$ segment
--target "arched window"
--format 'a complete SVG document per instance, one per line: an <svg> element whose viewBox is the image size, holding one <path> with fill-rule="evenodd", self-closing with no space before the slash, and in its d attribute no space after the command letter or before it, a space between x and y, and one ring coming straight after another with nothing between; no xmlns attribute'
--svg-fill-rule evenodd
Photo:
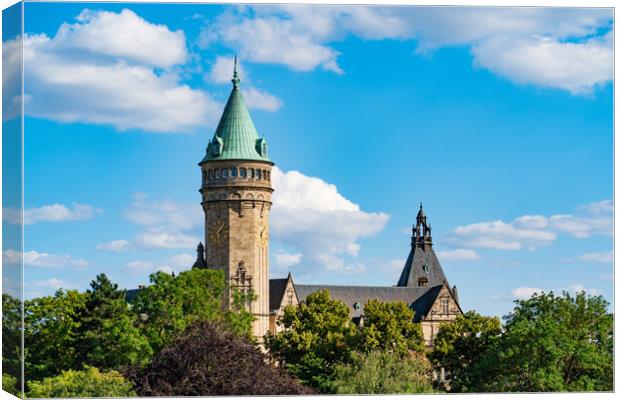
<svg viewBox="0 0 620 400"><path fill-rule="evenodd" d="M247 177L246 176L246 169L244 168L240 168L239 172L239 176L243 178Z"/></svg>
<svg viewBox="0 0 620 400"><path fill-rule="evenodd" d="M256 170L257 174L256 178L259 179L261 179L261 172L263 172L259 169Z"/></svg>
<svg viewBox="0 0 620 400"><path fill-rule="evenodd" d="M215 177L216 179L220 179L221 177L221 170L219 169L215 169Z"/></svg>
<svg viewBox="0 0 620 400"><path fill-rule="evenodd" d="M420 277L418 281L418 286L421 287L426 287L428 284L428 279L425 277Z"/></svg>
<svg viewBox="0 0 620 400"><path fill-rule="evenodd" d="M228 177L228 169L222 169L222 177L223 179L227 179Z"/></svg>
<svg viewBox="0 0 620 400"><path fill-rule="evenodd" d="M230 172L231 176L232 177L236 177L237 175L237 169L236 167L232 167Z"/></svg>
<svg viewBox="0 0 620 400"><path fill-rule="evenodd" d="M249 178L252 178L252 180L255 176L255 172L253 168L250 168L249 171Z"/></svg>

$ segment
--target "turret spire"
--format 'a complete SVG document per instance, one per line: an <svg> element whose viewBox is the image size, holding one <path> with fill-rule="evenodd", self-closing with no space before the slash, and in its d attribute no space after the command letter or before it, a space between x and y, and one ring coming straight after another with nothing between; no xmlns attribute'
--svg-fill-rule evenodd
<svg viewBox="0 0 620 400"><path fill-rule="evenodd" d="M233 83L233 87L234 89L238 89L240 81L237 70L237 55L234 56L234 60L233 79L230 81Z"/></svg>

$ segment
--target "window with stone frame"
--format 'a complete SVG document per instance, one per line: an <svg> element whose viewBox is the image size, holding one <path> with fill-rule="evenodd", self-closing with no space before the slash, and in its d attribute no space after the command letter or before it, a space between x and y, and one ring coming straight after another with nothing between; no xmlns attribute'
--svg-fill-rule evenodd
<svg viewBox="0 0 620 400"><path fill-rule="evenodd" d="M441 297L441 304L442 314L448 314L449 312L449 300L447 297L443 297L442 299Z"/></svg>

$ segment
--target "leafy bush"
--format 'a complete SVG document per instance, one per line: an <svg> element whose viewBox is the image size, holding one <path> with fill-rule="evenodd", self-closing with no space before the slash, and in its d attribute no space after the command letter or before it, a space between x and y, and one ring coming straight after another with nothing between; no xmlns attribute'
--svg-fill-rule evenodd
<svg viewBox="0 0 620 400"><path fill-rule="evenodd" d="M79 397L130 397L136 395L131 383L129 382L117 371L101 372L96 368L87 366L84 370L78 371L71 370L62 372L60 375L54 377L46 378L41 381L33 381L29 382L30 389L27 397L40 398Z"/></svg>
<svg viewBox="0 0 620 400"><path fill-rule="evenodd" d="M150 364L143 368L135 367L126 369L125 375L133 381L140 396L201 396L224 395L283 395L308 394L313 392L281 369L267 363L263 353L251 343L213 323L201 321L191 325L158 354L154 358Z"/></svg>
<svg viewBox="0 0 620 400"><path fill-rule="evenodd" d="M383 394L428 393L432 392L431 376L432 370L431 364L426 357L419 353L413 353L403 356L397 354L393 352L379 351L372 351L368 353L354 353L352 363L336 365L333 380L331 384L333 392L340 394Z"/></svg>

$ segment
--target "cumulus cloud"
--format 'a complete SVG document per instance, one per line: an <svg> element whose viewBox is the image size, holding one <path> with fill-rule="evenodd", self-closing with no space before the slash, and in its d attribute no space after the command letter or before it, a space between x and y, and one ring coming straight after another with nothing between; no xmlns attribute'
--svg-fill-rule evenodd
<svg viewBox="0 0 620 400"><path fill-rule="evenodd" d="M28 285L37 288L42 288L55 290L62 289L71 289L76 287L75 285L67 282L63 280L55 278L51 278L46 280L36 280L29 283Z"/></svg>
<svg viewBox="0 0 620 400"><path fill-rule="evenodd" d="M613 45L611 32L603 38L596 38L579 43L567 42L562 42L557 39L545 37L535 37L516 40L504 38L488 40L472 48L476 64L520 84L532 84L540 86L563 89L575 94L589 94L596 86L611 80L613 73Z"/></svg>
<svg viewBox="0 0 620 400"><path fill-rule="evenodd" d="M120 239L122 240L115 240L104 243L98 244L96 247L97 250L116 252L120 252L128 250L131 246L130 242Z"/></svg>
<svg viewBox="0 0 620 400"><path fill-rule="evenodd" d="M127 264L127 270L133 274L142 275L157 271L161 271L170 274L190 269L196 259L188 254L179 254L169 258L162 263L156 263L151 261L137 260L132 261Z"/></svg>
<svg viewBox="0 0 620 400"><path fill-rule="evenodd" d="M518 217L511 222L504 222L500 220L476 223L468 225L456 227L446 239L447 243L468 248L482 248L504 250L517 250L524 249L533 250L539 247L547 245L555 241L560 233L579 238L586 238L596 235L613 236L613 206L609 200L603 201L577 207L576 214L558 214L547 217L540 215L527 215Z"/></svg>
<svg viewBox="0 0 620 400"><path fill-rule="evenodd" d="M275 190L273 200L270 226L273 239L299 251L304 257L299 263L300 272L315 272L319 269L344 272L351 271L358 271L364 268L360 262L351 262L349 258L358 256L360 249L359 239L375 235L383 229L389 218L387 214L379 212L373 213L362 211L358 205L349 200L339 193L335 185L326 182L319 178L307 176L297 171L283 172L275 166L272 175Z"/></svg>
<svg viewBox="0 0 620 400"><path fill-rule="evenodd" d="M555 290L546 290L541 288L533 287L520 287L511 291L509 294L502 296L503 299L508 300L525 300L530 298L535 294L547 293ZM568 286L554 291L559 293L566 292L574 296L576 294L580 292L584 292L589 295L600 295L600 290L592 288L588 288L580 284L572 284Z"/></svg>
<svg viewBox="0 0 620 400"><path fill-rule="evenodd" d="M4 41L2 45L2 102L2 107L3 121L7 121L21 115L21 106L22 98L21 94L22 74L22 54L21 50L22 46L22 38L20 36L16 38Z"/></svg>
<svg viewBox="0 0 620 400"><path fill-rule="evenodd" d="M454 250L438 251L437 254L438 258L443 261L467 261L480 260L480 255L473 250L469 249L456 249Z"/></svg>
<svg viewBox="0 0 620 400"><path fill-rule="evenodd" d="M149 249L176 248L194 248L199 241L198 237L189 235L182 233L154 232L149 232L139 235L135 238L134 242L137 246Z"/></svg>
<svg viewBox="0 0 620 400"><path fill-rule="evenodd" d="M184 33L180 31L171 31L165 26L150 23L128 9L118 13L86 10L79 15L73 24L64 23L53 38L43 34L29 34L24 37L25 89L25 111L27 115L63 122L81 122L110 125L120 130L136 129L150 132L167 133L191 132L197 128L216 123L222 106L203 91L193 89L181 83L175 68L188 59Z"/></svg>
<svg viewBox="0 0 620 400"><path fill-rule="evenodd" d="M43 252L34 251L34 250L25 252L22 254L18 251L12 249L4 250L2 261L6 264L19 264L23 256L23 264L26 266L30 266L46 268L61 268L65 267L78 268L83 268L89 265L85 259L76 259L68 255L62 255L50 254Z"/></svg>
<svg viewBox="0 0 620 400"><path fill-rule="evenodd" d="M299 264L303 256L301 253L288 253L281 251L277 251L274 256L274 265L276 268L285 270L294 265Z"/></svg>
<svg viewBox="0 0 620 400"><path fill-rule="evenodd" d="M129 208L125 212L125 218L138 225L167 227L173 230L187 230L203 224L204 215L200 206L197 202L187 203L182 203L171 200L150 200L147 194L141 193L135 193L132 197L132 202Z"/></svg>
<svg viewBox="0 0 620 400"><path fill-rule="evenodd" d="M41 207L28 209L24 210L23 217L23 223L27 225L42 222L59 222L85 220L92 218L97 214L102 212L102 210L89 205L74 203L71 208L61 204L46 205ZM9 222L15 224L21 223L21 211L8 208L3 210L4 218Z"/></svg>
<svg viewBox="0 0 620 400"><path fill-rule="evenodd" d="M416 54L427 53L443 46L467 46L471 49L475 65L520 83L563 89L575 94L589 93L594 86L612 80L613 50L610 33L601 35L610 29L613 15L610 9L507 8L457 7L443 8L439 7L305 6L299 5L265 6L260 5L227 12L214 23L206 24L201 34L201 43L205 46L215 41L220 41L241 53L243 57L255 62L283 64L294 70L308 71L320 68L338 73L344 72L338 62L337 42L350 34L366 40L417 40Z"/></svg>
<svg viewBox="0 0 620 400"><path fill-rule="evenodd" d="M273 112L278 110L282 105L282 100L276 96L259 89L253 87L252 83L241 62L238 62L237 69L240 78L243 83L240 87L247 106L252 109L256 109ZM234 66L234 59L231 57L217 56L211 69L205 77L207 81L218 84L230 83Z"/></svg>
<svg viewBox="0 0 620 400"><path fill-rule="evenodd" d="M580 260L588 262L607 263L613 263L614 259L613 251L612 250L605 252L594 252L586 253L577 257Z"/></svg>

